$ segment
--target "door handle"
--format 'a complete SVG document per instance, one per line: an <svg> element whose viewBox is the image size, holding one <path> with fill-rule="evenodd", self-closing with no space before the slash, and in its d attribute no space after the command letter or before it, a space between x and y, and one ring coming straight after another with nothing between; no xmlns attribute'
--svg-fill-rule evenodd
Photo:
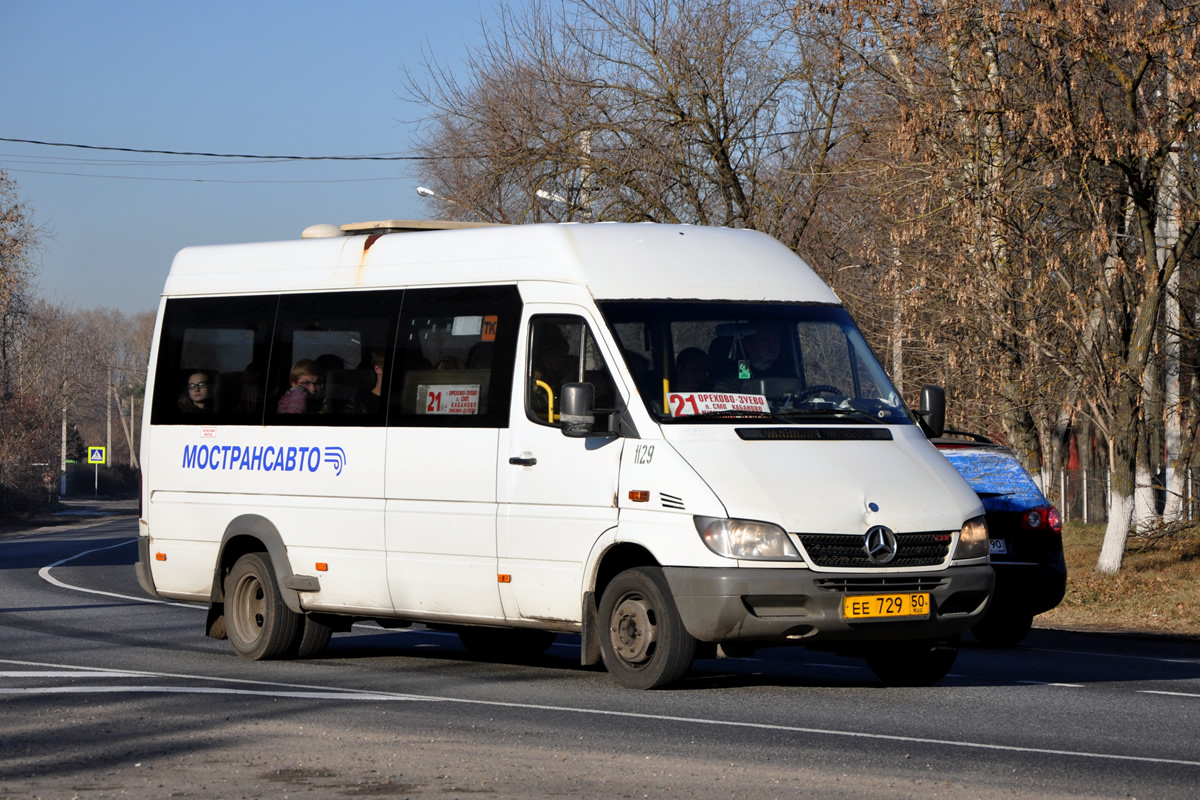
<svg viewBox="0 0 1200 800"><path fill-rule="evenodd" d="M534 466L537 462L536 458L529 454L523 454L520 456L516 456L510 457L509 462L511 465L526 466Z"/></svg>

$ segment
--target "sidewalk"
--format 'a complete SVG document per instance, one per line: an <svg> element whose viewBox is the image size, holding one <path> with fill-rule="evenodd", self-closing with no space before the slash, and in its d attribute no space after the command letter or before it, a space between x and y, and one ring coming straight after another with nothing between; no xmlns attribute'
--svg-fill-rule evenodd
<svg viewBox="0 0 1200 800"><path fill-rule="evenodd" d="M0 537L65 530L88 526L123 517L136 517L138 509L138 499L114 499L70 498L60 501L58 510L35 514L22 518L0 520Z"/></svg>

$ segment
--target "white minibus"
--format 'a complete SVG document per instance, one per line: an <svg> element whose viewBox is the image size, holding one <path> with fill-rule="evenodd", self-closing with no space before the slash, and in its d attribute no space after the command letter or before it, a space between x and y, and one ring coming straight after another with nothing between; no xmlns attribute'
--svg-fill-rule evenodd
<svg viewBox="0 0 1200 800"><path fill-rule="evenodd" d="M884 684L930 684L945 676L957 655L959 633L982 618L994 583L981 501L927 438L941 433L945 394L926 386L920 411L907 408L835 294L791 250L764 234L745 230L645 223L494 226L391 221L311 228L295 241L184 248L174 260L158 311L143 431L138 581L151 596L208 604L207 632L247 659L314 657L355 621L453 631L470 652L509 659L543 652L560 633L579 634L582 664L602 663L620 685L653 688L680 679L697 657L740 657L766 646L799 645L861 656Z"/></svg>

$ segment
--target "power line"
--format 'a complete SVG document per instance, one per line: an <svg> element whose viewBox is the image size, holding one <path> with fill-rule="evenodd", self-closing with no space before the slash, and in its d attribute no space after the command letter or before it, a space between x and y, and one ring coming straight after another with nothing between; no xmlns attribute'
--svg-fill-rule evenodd
<svg viewBox="0 0 1200 800"><path fill-rule="evenodd" d="M239 159L266 161L433 161L432 157L389 154L350 155L322 155L316 156L239 154L151 149L55 142L16 138L0 137L0 141L42 146L129 153Z"/></svg>
<svg viewBox="0 0 1200 800"><path fill-rule="evenodd" d="M402 180L400 176L365 178L327 179L296 179L292 180L250 179L179 178L124 175L106 175L85 173L15 168L5 168L6 173L55 175L73 177L168 182L236 184L314 184L371 182Z"/></svg>

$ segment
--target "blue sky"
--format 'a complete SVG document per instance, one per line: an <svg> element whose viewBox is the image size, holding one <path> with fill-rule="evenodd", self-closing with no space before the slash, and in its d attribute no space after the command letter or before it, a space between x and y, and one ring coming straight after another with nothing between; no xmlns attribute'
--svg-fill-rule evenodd
<svg viewBox="0 0 1200 800"><path fill-rule="evenodd" d="M427 110L404 102L404 66L420 71L424 53L433 52L446 65L457 69L480 34L479 19L495 19L487 0L348 0L344 2L70 2L55 0L0 0L0 137L107 146L198 152L301 155L406 154L416 122ZM295 238L307 225L396 218L428 218L434 210L414 193L418 182L413 164L402 162L229 163L223 160L113 153L0 142L0 161L45 233L37 259L39 295L81 308L112 307L127 313L154 309L174 252L188 245Z"/></svg>

